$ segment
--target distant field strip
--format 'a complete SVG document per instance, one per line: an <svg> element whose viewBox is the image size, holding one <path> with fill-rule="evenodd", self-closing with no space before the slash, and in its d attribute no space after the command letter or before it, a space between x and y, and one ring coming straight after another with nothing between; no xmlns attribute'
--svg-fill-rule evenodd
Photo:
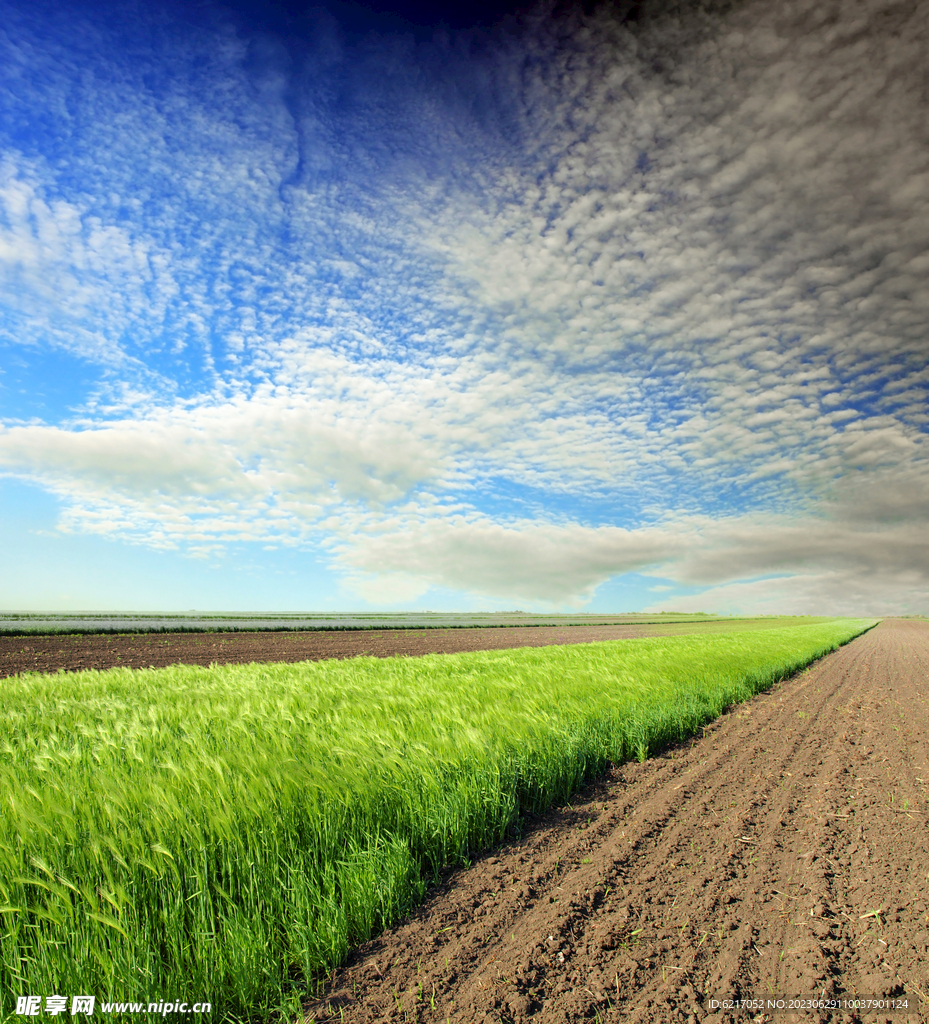
<svg viewBox="0 0 929 1024"><path fill-rule="evenodd" d="M279 614L120 614L116 613L72 614L0 613L0 637L151 633L276 632L384 630L469 629L484 627L629 625L638 627L675 626L698 629L703 625L712 625L719 629L766 628L796 624L797 617L766 617L750 619L716 615L660 612L651 614L601 615L590 614L545 616L517 613ZM830 619L804 617L803 624L812 624Z"/></svg>
<svg viewBox="0 0 929 1024"><path fill-rule="evenodd" d="M870 628L876 621L843 619L788 628L452 655L322 662L20 676L0 681L0 983L6 1016L17 994L93 993L100 999L149 1001L166 992L198 993L224 1018L244 1018L284 1008L350 949L413 907L435 872L499 841L520 814L562 801L609 762L644 757L662 745L685 738L715 716Z"/></svg>

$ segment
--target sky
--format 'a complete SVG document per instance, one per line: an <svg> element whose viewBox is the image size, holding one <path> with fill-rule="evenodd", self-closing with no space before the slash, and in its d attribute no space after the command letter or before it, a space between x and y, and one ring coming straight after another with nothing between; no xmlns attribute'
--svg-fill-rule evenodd
<svg viewBox="0 0 929 1024"><path fill-rule="evenodd" d="M929 614L929 67L929 3L910 0L741 0L688 2L417 5L413 0L326 3L0 0L0 524L4 547L0 605L4 610L411 610L712 611L728 614Z"/></svg>

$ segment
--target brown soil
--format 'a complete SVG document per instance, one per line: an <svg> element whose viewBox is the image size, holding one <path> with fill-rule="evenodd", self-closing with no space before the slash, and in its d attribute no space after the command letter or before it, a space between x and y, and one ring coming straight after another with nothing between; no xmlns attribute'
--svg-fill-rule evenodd
<svg viewBox="0 0 929 1024"><path fill-rule="evenodd" d="M655 633L654 626L646 630L633 626L569 626L561 627L496 627L413 630L390 630L298 631L222 633L26 636L0 637L0 677L30 671L53 672L59 670L101 669L120 666L136 668L162 667L174 664L244 664L256 662L294 662L370 655L381 657L488 650L634 638Z"/></svg>
<svg viewBox="0 0 929 1024"><path fill-rule="evenodd" d="M817 1021L929 1020L929 624L890 619L806 671L723 716L697 740L643 763L615 767L573 803L525 825L522 838L448 878L409 920L358 950L307 1009L309 1019L357 1024L404 1021L512 1024L533 1019L542 1024L572 1022ZM881 1012L785 1014L709 1012L705 999L828 996L841 993L869 997L906 993L909 1013L892 1018Z"/></svg>
<svg viewBox="0 0 929 1024"><path fill-rule="evenodd" d="M183 664L239 664L337 659L366 655L384 657L505 649L637 638L647 636L720 633L736 630L770 628L791 624L790 620L764 619L585 625L363 630L250 631L237 632L37 635L0 636L0 678L30 671L50 672L119 667L144 668Z"/></svg>

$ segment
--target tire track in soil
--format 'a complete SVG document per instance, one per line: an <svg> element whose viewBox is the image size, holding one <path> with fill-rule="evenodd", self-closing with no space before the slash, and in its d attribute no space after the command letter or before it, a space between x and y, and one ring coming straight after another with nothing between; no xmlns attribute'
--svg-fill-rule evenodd
<svg viewBox="0 0 929 1024"><path fill-rule="evenodd" d="M758 996L885 995L907 992L912 1010L892 1018L872 1013L754 1015L755 1020L929 1020L929 623L888 620L805 671L732 710L704 730L704 735L641 764L617 766L568 806L527 822L522 837L447 878L408 920L357 950L306 1009L309 1019L359 1024L377 1021L477 1022L679 1022L747 1020L752 1017L705 1011L703 999Z"/></svg>

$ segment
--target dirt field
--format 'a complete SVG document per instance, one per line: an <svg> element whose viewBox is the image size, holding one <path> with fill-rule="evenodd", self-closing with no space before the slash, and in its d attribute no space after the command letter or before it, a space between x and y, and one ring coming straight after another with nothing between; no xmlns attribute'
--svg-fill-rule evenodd
<svg viewBox="0 0 929 1024"><path fill-rule="evenodd" d="M628 625L450 628L373 630L258 631L199 633L149 633L106 635L0 636L0 678L28 671L54 672L60 670L101 669L119 666L137 668L162 667L174 664L245 664L255 662L292 662L371 655L380 657L405 656L603 641L647 636L715 633L746 629L769 628L792 624L790 620L764 619L723 620L706 622L671 622Z"/></svg>
<svg viewBox="0 0 929 1024"><path fill-rule="evenodd" d="M382 1021L459 1022L624 1022L929 1020L929 623L889 620L808 670L724 716L692 743L644 763L617 767L568 807L526 824L520 839L448 878L411 919L360 949L307 1009L310 1019L360 1024ZM704 998L809 997L842 993L858 996L908 995L909 1013L780 1014L707 1012Z"/></svg>
<svg viewBox="0 0 929 1024"><path fill-rule="evenodd" d="M100 669L118 666L137 668L162 667L173 664L245 664L255 662L294 662L370 655L381 657L498 649L631 638L646 635L641 628L621 626L519 627L410 630L281 631L273 632L36 636L0 637L0 678L26 671L53 672L59 670Z"/></svg>

